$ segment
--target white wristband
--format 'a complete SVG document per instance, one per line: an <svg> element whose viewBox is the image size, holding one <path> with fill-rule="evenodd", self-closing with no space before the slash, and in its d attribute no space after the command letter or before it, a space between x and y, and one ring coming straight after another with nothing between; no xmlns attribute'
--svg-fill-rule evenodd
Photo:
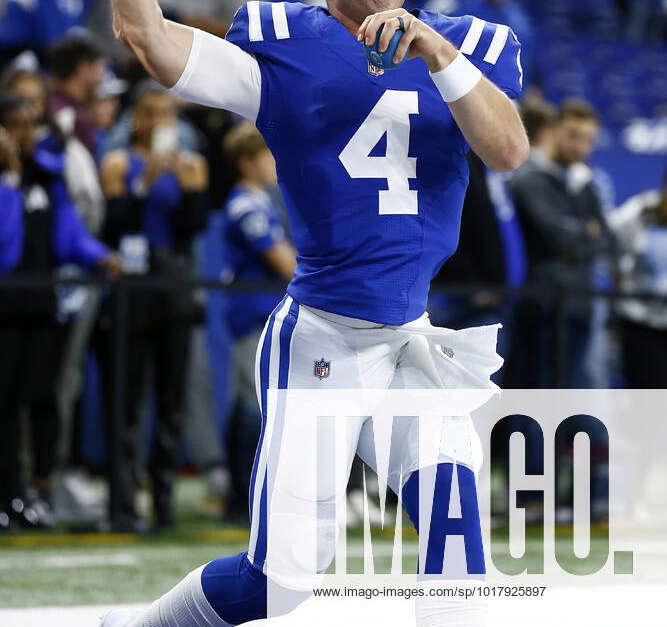
<svg viewBox="0 0 667 627"><path fill-rule="evenodd" d="M448 103L454 102L462 98L476 87L482 77L482 72L460 52L459 52L455 59L447 66L442 70L431 74L432 79L441 94L443 99Z"/></svg>

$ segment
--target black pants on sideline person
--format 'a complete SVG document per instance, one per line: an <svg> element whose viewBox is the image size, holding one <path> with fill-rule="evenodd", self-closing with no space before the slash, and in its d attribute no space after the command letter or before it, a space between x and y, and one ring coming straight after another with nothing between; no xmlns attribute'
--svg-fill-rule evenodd
<svg viewBox="0 0 667 627"><path fill-rule="evenodd" d="M166 281L167 289L153 290L129 291L125 375L125 396L123 434L123 461L116 477L121 487L122 518L111 521L118 530L132 530L137 524L138 518L135 506L135 497L139 482L139 447L142 437L142 412L147 405L154 410L155 423L147 463L147 472L151 483L154 519L158 527L169 526L173 521L173 486L180 463L180 445L184 419L187 372L194 316L194 307L191 291L181 287L178 283L187 276L190 261L183 259L183 264L173 262L161 267L155 274ZM95 341L103 382L108 429L113 419L113 400L116 388L113 376L113 348L114 336L113 301L101 319L101 331Z"/></svg>
<svg viewBox="0 0 667 627"><path fill-rule="evenodd" d="M26 416L29 422L31 468L33 481L41 490L41 497L49 498L49 482L55 466L61 419L57 397L57 388L67 334L67 325L60 325L53 317L37 318L0 319L0 428L2 432L0 439L0 509L10 512L14 501L13 511L20 523L30 526L50 523L32 512L26 519L26 474L22 463L23 441L22 417Z"/></svg>

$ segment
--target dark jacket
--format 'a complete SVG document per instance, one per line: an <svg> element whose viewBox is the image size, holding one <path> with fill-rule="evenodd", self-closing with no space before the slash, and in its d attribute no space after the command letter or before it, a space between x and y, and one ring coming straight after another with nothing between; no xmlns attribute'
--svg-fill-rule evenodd
<svg viewBox="0 0 667 627"><path fill-rule="evenodd" d="M488 182L488 170L479 157L471 151L468 156L470 174L468 187L463 208L459 244L456 253L445 263L435 282L461 284L487 284L504 285L511 282L507 269L506 259L508 242L504 240L501 224ZM523 248L523 241L517 244Z"/></svg>
<svg viewBox="0 0 667 627"><path fill-rule="evenodd" d="M517 171L511 182L511 191L520 219L527 247L529 280L583 287L591 287L593 262L601 255L613 256L615 248L614 239L606 223L599 198L589 169L583 164L576 166L568 172L547 159L542 153L534 152L528 162ZM598 235L591 231L591 224L597 224Z"/></svg>

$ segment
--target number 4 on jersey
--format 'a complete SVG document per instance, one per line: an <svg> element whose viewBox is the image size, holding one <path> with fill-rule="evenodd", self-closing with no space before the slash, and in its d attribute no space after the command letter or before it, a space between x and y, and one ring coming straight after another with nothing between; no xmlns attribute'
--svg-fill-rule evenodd
<svg viewBox="0 0 667 627"><path fill-rule="evenodd" d="M418 92L387 90L380 99L341 153L339 158L351 178L372 178L387 179L388 189L379 191L379 215L418 215L418 192L409 188L409 179L416 179L417 157L408 157L410 138L410 114L419 114ZM386 156L368 156L386 133L387 143Z"/></svg>

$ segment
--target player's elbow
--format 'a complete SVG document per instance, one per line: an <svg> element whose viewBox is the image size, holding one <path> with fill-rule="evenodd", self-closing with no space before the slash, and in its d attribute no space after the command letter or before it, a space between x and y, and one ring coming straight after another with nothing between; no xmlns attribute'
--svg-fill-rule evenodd
<svg viewBox="0 0 667 627"><path fill-rule="evenodd" d="M530 148L528 140L524 133L523 137L510 138L501 146L496 149L489 159L485 160L488 167L495 172L510 172L519 168L529 157Z"/></svg>
<svg viewBox="0 0 667 627"><path fill-rule="evenodd" d="M149 12L140 19L129 19L120 12L115 12L113 18L113 28L115 37L118 41L132 50L141 60L160 50L164 53L167 36L167 24L156 2L155 9Z"/></svg>
<svg viewBox="0 0 667 627"><path fill-rule="evenodd" d="M168 88L174 85L180 76L184 62L181 65L180 58L176 63L172 62L176 56L178 48L170 37L166 20L160 18L149 24L124 24L119 28L115 29L116 38L133 52L150 75L157 81Z"/></svg>
<svg viewBox="0 0 667 627"><path fill-rule="evenodd" d="M509 137L506 140L500 147L487 164L489 168L497 172L510 172L516 170L528 159L530 151L530 147L528 139L524 131Z"/></svg>

